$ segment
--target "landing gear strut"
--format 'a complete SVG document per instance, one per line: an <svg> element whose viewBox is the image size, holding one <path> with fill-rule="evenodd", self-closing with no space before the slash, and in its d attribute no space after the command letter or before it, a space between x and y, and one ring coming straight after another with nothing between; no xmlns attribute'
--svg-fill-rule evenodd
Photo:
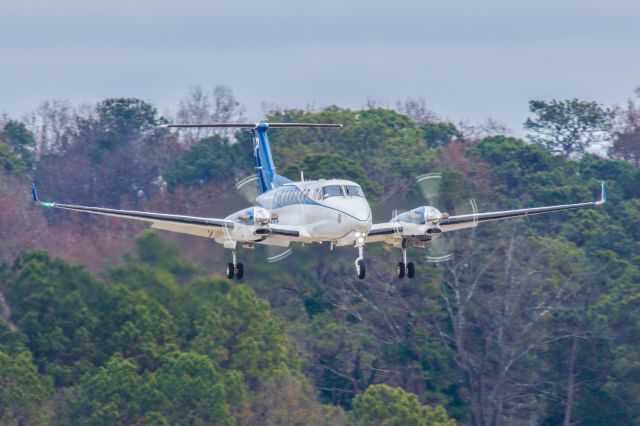
<svg viewBox="0 0 640 426"><path fill-rule="evenodd" d="M413 262L407 262L407 258L408 240L403 238L401 247L402 251L402 261L397 264L396 272L399 279L404 278L405 274L409 278L414 278L415 274L415 268Z"/></svg>
<svg viewBox="0 0 640 426"><path fill-rule="evenodd" d="M359 279L364 279L366 274L366 265L364 259L364 255L363 251L364 247L365 235L362 233L356 232L355 236L356 238L355 246L358 248L358 253L359 253L358 257L355 262L356 270L356 274Z"/></svg>
<svg viewBox="0 0 640 426"><path fill-rule="evenodd" d="M226 270L226 274L227 278L231 279L235 277L238 279L242 279L244 274L244 267L242 263L237 263L237 250L232 248L232 263L228 263Z"/></svg>

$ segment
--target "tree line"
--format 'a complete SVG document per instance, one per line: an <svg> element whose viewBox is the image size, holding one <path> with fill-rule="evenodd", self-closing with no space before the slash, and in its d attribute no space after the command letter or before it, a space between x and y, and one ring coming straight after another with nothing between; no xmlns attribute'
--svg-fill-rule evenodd
<svg viewBox="0 0 640 426"><path fill-rule="evenodd" d="M418 248L409 250L420 270L417 280L397 282L389 259L400 255L382 246L367 247L372 272L364 283L351 279L351 258L318 246L295 247L295 253L279 263L268 264L263 249L240 252L251 269L245 284L229 283L218 274L228 253L196 238L146 232L140 225L33 208L27 200L30 177L46 188L44 199L212 216L225 215L245 202L233 194L235 183L253 172L248 133L212 132L171 133L156 126L166 121L151 104L135 99L108 99L83 112L61 102L44 103L30 120L4 120L0 137L1 192L3 201L0 302L3 320L0 335L0 415L5 423L132 424L425 424L633 424L640 415L637 385L640 318L637 314L640 175L637 159L638 108L632 99L622 108L575 100L530 101L529 141L514 138L493 122L473 129L441 120L419 101L409 100L392 109L372 105L359 111L330 106L315 111L278 109L269 112L267 120L335 122L346 124L342 131L284 129L270 132L278 172L295 179L302 169L308 178L343 177L361 182L378 221L387 220L393 208L414 207L426 203L414 179L425 172L441 172L443 184L435 207L452 212L472 197L481 210L553 204L594 199L600 180L606 180L610 202L603 208L482 226L446 237L454 256L446 263L430 264ZM181 122L241 120L244 110L228 89L207 92L195 87L179 106Z"/></svg>

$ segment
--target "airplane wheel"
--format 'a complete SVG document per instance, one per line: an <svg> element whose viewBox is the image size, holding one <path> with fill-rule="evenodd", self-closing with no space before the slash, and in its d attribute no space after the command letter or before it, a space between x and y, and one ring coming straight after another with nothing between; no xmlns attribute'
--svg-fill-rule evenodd
<svg viewBox="0 0 640 426"><path fill-rule="evenodd" d="M364 259L361 258L356 261L356 267L357 277L360 279L364 279L365 277L366 272L366 268Z"/></svg>
<svg viewBox="0 0 640 426"><path fill-rule="evenodd" d="M232 263L228 263L226 270L226 274L227 278L232 279L234 276L235 269L233 264Z"/></svg>
<svg viewBox="0 0 640 426"><path fill-rule="evenodd" d="M236 266L235 271L235 275L237 279L241 279L243 278L244 268L242 263L238 263Z"/></svg>
<svg viewBox="0 0 640 426"><path fill-rule="evenodd" d="M399 262L397 265L397 270L396 268L397 276L397 277L401 279L402 278L405 276L405 265L403 262Z"/></svg>
<svg viewBox="0 0 640 426"><path fill-rule="evenodd" d="M412 262L408 262L410 263L407 263L407 269L406 274L408 278L414 278L415 274L415 268L413 263Z"/></svg>

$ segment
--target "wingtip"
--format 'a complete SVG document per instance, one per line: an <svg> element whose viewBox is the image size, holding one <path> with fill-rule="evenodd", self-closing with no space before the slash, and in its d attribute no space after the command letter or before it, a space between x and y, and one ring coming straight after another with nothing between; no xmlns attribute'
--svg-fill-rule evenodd
<svg viewBox="0 0 640 426"><path fill-rule="evenodd" d="M32 182L31 186L32 188L32 193L33 199L36 204L40 204L39 198L38 197L36 188L35 183Z"/></svg>
<svg viewBox="0 0 640 426"><path fill-rule="evenodd" d="M37 193L36 187L34 183L31 184L32 188L32 193L33 199L36 205L47 207L55 207L55 203L51 202L44 202L40 201L40 200Z"/></svg>
<svg viewBox="0 0 640 426"><path fill-rule="evenodd" d="M596 205L600 206L606 203L607 199L606 194L606 190L605 183L603 180L601 183L601 194L600 201L599 199L596 203Z"/></svg>

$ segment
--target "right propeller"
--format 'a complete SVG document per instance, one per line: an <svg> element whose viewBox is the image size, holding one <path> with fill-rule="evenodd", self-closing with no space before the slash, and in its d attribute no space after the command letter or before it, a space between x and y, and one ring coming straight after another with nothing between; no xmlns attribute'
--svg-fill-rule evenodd
<svg viewBox="0 0 640 426"><path fill-rule="evenodd" d="M418 176L415 180L415 182L420 194L427 205L449 212L442 215L450 215L477 214L477 208L475 199L471 198L467 199L454 197L449 194L442 194L443 182L443 177L441 173L429 173ZM454 254L454 245L452 240L444 236L433 240L425 244L427 250L426 261L434 263L444 262L451 259Z"/></svg>

